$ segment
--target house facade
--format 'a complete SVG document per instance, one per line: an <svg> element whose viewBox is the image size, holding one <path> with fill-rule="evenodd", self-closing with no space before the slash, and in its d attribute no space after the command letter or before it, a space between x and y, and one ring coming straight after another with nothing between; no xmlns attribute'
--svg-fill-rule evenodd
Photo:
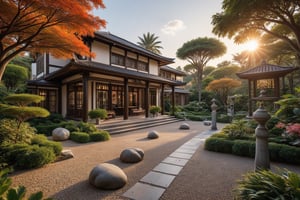
<svg viewBox="0 0 300 200"><path fill-rule="evenodd" d="M65 60L57 59L48 54L41 55L36 59L34 80L28 81L28 88L29 92L40 95L46 98L40 105L53 113L60 113L65 117L87 121L88 117L88 111L93 109L100 108L115 112L115 114L121 116L125 119L139 111L143 112L147 118L149 114L149 107L153 105L162 107L162 114L164 114L164 95L166 89L170 90L172 106L175 107L175 88L184 85L182 78L183 74L173 72L170 78L159 75L162 67L174 62L172 58L168 58L151 52L135 44L107 32L96 32L93 38L85 38L85 43L96 56L93 58L89 58L75 55L73 60Z"/></svg>

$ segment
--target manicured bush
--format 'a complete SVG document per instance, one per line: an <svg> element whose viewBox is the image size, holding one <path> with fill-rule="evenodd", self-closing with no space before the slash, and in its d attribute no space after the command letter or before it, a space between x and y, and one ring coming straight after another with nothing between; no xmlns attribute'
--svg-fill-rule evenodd
<svg viewBox="0 0 300 200"><path fill-rule="evenodd" d="M212 151L226 153L232 153L232 147L234 143L235 142L231 140L227 140L223 138L211 137L207 139L206 139L204 148L207 150Z"/></svg>
<svg viewBox="0 0 300 200"><path fill-rule="evenodd" d="M230 123L232 121L232 117L227 115L221 114L223 115L218 115L217 118L217 122L224 123Z"/></svg>
<svg viewBox="0 0 300 200"><path fill-rule="evenodd" d="M79 130L77 123L74 121L68 121L60 123L60 126L64 128L65 128L71 132L78 132Z"/></svg>
<svg viewBox="0 0 300 200"><path fill-rule="evenodd" d="M188 120L197 121L203 121L203 120L202 116L194 115L192 115L188 114L186 118L190 119Z"/></svg>
<svg viewBox="0 0 300 200"><path fill-rule="evenodd" d="M44 146L48 148L51 148L56 156L60 155L61 152L63 148L62 149L62 144L59 142L51 141L47 139L44 135L38 134L34 136L31 140L31 144L33 145L35 144L41 147Z"/></svg>
<svg viewBox="0 0 300 200"><path fill-rule="evenodd" d="M242 140L234 140L234 143L232 147L232 153L236 155L250 157L255 157L255 143L254 141Z"/></svg>
<svg viewBox="0 0 300 200"><path fill-rule="evenodd" d="M214 134L210 136L212 137L221 138L229 139L228 135L225 134L221 132L217 133Z"/></svg>
<svg viewBox="0 0 300 200"><path fill-rule="evenodd" d="M250 172L244 175L243 179L239 181L237 187L234 191L234 199L239 200L252 199L263 200L280 199L285 200L300 199L300 191L299 193L300 185L300 179L299 175L293 172L287 170L283 170L278 173L275 173L269 170L261 170L256 172Z"/></svg>
<svg viewBox="0 0 300 200"><path fill-rule="evenodd" d="M97 131L97 127L96 129L95 125L88 123L83 122L79 122L77 125L77 126L79 129L78 133L79 132L91 133Z"/></svg>
<svg viewBox="0 0 300 200"><path fill-rule="evenodd" d="M90 137L88 133L82 132L72 132L70 135L70 139L76 142L81 143L86 143L90 141Z"/></svg>
<svg viewBox="0 0 300 200"><path fill-rule="evenodd" d="M149 108L149 112L154 115L160 112L161 110L162 109L158 106L152 106Z"/></svg>
<svg viewBox="0 0 300 200"><path fill-rule="evenodd" d="M92 110L88 112L88 116L92 119L98 119L96 118L100 119L104 119L107 118L107 113L106 109L96 109Z"/></svg>
<svg viewBox="0 0 300 200"><path fill-rule="evenodd" d="M282 158L283 162L295 164L300 164L300 149L299 147L295 147L286 145L284 145L284 147L280 149L279 156L281 160Z"/></svg>
<svg viewBox="0 0 300 200"><path fill-rule="evenodd" d="M250 136L249 135L253 136L255 132L255 131L248 122L249 121L243 120L234 120L233 122L225 126L222 130L223 133L228 135L231 138L236 139L240 139L246 136Z"/></svg>
<svg viewBox="0 0 300 200"><path fill-rule="evenodd" d="M8 164L17 168L24 169L35 168L40 167L44 165L54 161L55 159L55 155L52 149L50 148L44 147L40 147L37 145L20 144L16 144L14 145L8 145L4 147L2 147L3 149L5 159Z"/></svg>
<svg viewBox="0 0 300 200"><path fill-rule="evenodd" d="M93 141L106 141L110 139L110 134L106 131L102 130L100 131L94 132L90 134L90 140Z"/></svg>
<svg viewBox="0 0 300 200"><path fill-rule="evenodd" d="M17 160L15 164L14 165L16 168L25 169L35 168L44 166L44 165L54 161L56 157L55 156L54 152L50 149L46 147L40 147L36 145L29 145L25 153L19 154L17 156Z"/></svg>

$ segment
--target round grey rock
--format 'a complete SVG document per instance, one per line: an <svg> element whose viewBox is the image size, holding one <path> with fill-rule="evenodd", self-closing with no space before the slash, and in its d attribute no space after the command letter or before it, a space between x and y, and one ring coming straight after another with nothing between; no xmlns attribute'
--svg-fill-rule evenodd
<svg viewBox="0 0 300 200"><path fill-rule="evenodd" d="M180 125L179 129L187 130L191 128L190 127L189 124L185 123L184 123Z"/></svg>
<svg viewBox="0 0 300 200"><path fill-rule="evenodd" d="M90 172L89 179L89 183L94 186L100 189L110 190L122 188L127 182L127 176L122 169L115 165L107 163L102 163L93 168L94 169Z"/></svg>
<svg viewBox="0 0 300 200"><path fill-rule="evenodd" d="M69 130L65 129L66 128L62 128L58 127L60 128L55 128L52 132L52 139L55 141L61 141L68 140L70 136L70 134Z"/></svg>
<svg viewBox="0 0 300 200"><path fill-rule="evenodd" d="M147 138L150 139L155 139L159 138L159 135L157 131L153 130L151 131L149 131L148 134Z"/></svg>
<svg viewBox="0 0 300 200"><path fill-rule="evenodd" d="M120 155L120 159L122 162L129 163L136 163L141 161L142 160L143 160L144 155L144 151L142 149L138 148L128 148L124 150L123 150Z"/></svg>

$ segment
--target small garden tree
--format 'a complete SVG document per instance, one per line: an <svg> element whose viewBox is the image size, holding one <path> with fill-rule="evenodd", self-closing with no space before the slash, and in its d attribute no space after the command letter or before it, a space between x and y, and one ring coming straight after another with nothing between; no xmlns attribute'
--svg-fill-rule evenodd
<svg viewBox="0 0 300 200"><path fill-rule="evenodd" d="M97 109L89 111L89 113L88 114L91 119L96 119L96 124L99 125L100 123L100 119L104 119L107 118L107 111L104 109Z"/></svg>
<svg viewBox="0 0 300 200"><path fill-rule="evenodd" d="M11 131L8 131L12 134L14 134L14 135L13 139L12 137L7 135L3 135L2 137L7 138L11 138L10 141L14 143L24 140L28 137L32 136L34 133L34 131L29 131L28 133L28 129L23 127L23 123L27 120L36 117L46 117L50 114L49 113L46 109L40 107L28 106L29 104L42 102L40 101L44 100L44 98L38 95L28 94L12 94L4 98L4 101L8 103L6 104L0 104L0 106L1 114L8 117L15 119L15 121L9 123L10 125ZM15 126L16 127L11 127L11 126Z"/></svg>

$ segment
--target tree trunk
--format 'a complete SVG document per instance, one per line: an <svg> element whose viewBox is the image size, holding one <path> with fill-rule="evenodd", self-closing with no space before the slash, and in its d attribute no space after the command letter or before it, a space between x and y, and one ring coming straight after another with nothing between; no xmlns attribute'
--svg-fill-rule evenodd
<svg viewBox="0 0 300 200"><path fill-rule="evenodd" d="M200 66L198 68L198 79L197 79L198 81L197 86L198 84L198 99L199 103L201 102L202 88L202 82L203 68L204 67Z"/></svg>
<svg viewBox="0 0 300 200"><path fill-rule="evenodd" d="M3 75L7 66L9 62L0 62L0 82L1 82Z"/></svg>

